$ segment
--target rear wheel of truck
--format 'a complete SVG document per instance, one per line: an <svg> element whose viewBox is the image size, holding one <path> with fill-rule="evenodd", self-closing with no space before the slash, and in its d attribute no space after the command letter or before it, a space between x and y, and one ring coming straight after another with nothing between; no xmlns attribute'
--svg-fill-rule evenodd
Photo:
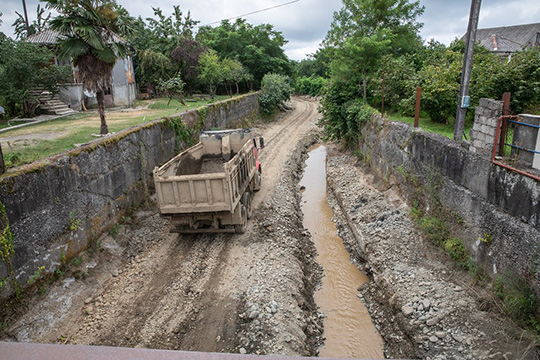
<svg viewBox="0 0 540 360"><path fill-rule="evenodd" d="M241 206L240 212L241 210L241 215L242 223L240 224L234 225L235 231L236 233L241 234L245 233L247 229L247 210L245 206L242 203L238 205Z"/></svg>
<svg viewBox="0 0 540 360"><path fill-rule="evenodd" d="M242 204L246 207L247 219L250 219L252 216L252 211L251 196L249 192L245 192L242 197Z"/></svg>

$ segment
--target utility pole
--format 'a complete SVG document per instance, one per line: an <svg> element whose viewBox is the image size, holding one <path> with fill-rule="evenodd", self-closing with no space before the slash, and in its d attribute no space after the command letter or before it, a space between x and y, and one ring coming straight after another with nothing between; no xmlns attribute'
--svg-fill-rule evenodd
<svg viewBox="0 0 540 360"><path fill-rule="evenodd" d="M463 137L465 117L469 103L469 86L471 75L474 51L474 46L475 42L481 4L481 0L472 0L467 33L465 37L465 50L463 66L460 87L459 99L458 100L454 132L454 140L461 141Z"/></svg>
<svg viewBox="0 0 540 360"><path fill-rule="evenodd" d="M27 37L31 36L30 31L28 17L27 11L26 2L25 0L22 0L24 13L25 17L26 28L27 32Z"/></svg>

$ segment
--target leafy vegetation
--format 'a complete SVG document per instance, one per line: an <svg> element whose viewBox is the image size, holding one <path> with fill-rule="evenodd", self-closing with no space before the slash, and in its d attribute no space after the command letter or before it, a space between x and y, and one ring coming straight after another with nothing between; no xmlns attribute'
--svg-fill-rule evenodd
<svg viewBox="0 0 540 360"><path fill-rule="evenodd" d="M102 0L98 2L91 0L68 1L58 0L44 0L49 8L60 14L51 21L52 29L58 31L62 36L59 40L59 57L72 62L78 69L84 88L96 93L96 95L101 123L100 134L108 134L108 129L105 114L104 94L106 90L110 88L112 83L112 69L118 58L122 58L127 55L129 48L127 43L117 36L132 33L131 24L134 20L118 6L114 0Z"/></svg>
<svg viewBox="0 0 540 360"><path fill-rule="evenodd" d="M44 47L21 41L15 41L5 37L0 43L0 102L5 108L7 117L15 116L21 114L26 117L33 117L39 103L37 95L32 90L42 91L47 90L53 93L58 92L58 84L70 81L71 77L71 69L67 66L50 66L50 61L54 56L52 52Z"/></svg>
<svg viewBox="0 0 540 360"><path fill-rule="evenodd" d="M198 32L196 37L198 41L207 47L216 51L220 59L235 59L241 63L253 77L253 82L256 88L261 84L263 78L266 74L271 73L286 75L290 75L292 70L291 64L284 52L283 47L287 42L281 32L274 30L273 26L269 24L263 24L255 26L250 24L244 19L238 19L232 23L226 20L222 21L220 26L213 28L209 26L201 27Z"/></svg>
<svg viewBox="0 0 540 360"><path fill-rule="evenodd" d="M287 76L275 74L266 74L262 80L262 86L261 93L259 97L259 103L260 111L263 115L268 116L272 115L280 105L290 99L291 88L289 83L289 79Z"/></svg>
<svg viewBox="0 0 540 360"><path fill-rule="evenodd" d="M518 324L527 328L534 332L540 338L540 302L536 294L527 280L523 277L517 276L512 273L506 272L497 277L495 282L494 291L495 296L502 300L504 312L518 323Z"/></svg>

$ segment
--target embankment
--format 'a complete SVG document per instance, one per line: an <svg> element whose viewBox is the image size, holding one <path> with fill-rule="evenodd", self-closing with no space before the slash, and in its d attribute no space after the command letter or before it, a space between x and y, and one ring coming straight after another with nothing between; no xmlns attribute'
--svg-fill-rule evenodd
<svg viewBox="0 0 540 360"><path fill-rule="evenodd" d="M95 141L73 150L21 168L0 177L0 210L6 209L0 212L0 279L2 283L0 295L4 297L11 295L17 286L25 286L30 278L51 272L86 248L103 233L107 231L132 209L147 199L148 188L152 186L151 174L154 167L168 160L197 136L200 129L221 128L242 126L258 113L258 95L255 93L220 102L164 119L156 120L130 128L111 136Z"/></svg>
<svg viewBox="0 0 540 360"><path fill-rule="evenodd" d="M417 130L406 124L376 120L363 129L360 145L360 153L363 159L387 185L397 184L412 206L423 213L438 217L451 224L452 235L462 240L469 253L488 273L495 274L510 272L518 276L528 278L536 289L540 289L540 268L537 263L540 258L540 183L530 178L492 164L487 153L470 151L468 144L459 144L442 136Z"/></svg>

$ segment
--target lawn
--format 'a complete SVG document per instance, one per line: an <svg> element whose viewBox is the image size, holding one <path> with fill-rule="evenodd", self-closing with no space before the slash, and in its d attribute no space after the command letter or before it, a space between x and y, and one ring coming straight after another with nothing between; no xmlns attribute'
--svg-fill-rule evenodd
<svg viewBox="0 0 540 360"><path fill-rule="evenodd" d="M96 111L88 111L62 118L1 133L0 140L5 161L8 168L28 163L67 151L81 145L97 139L93 134L99 134L100 126L100 120ZM109 132L118 132L124 129L183 111L199 107L211 102L204 100L193 102L187 102L185 107L174 99L167 105L168 99L137 100L134 108L111 111L106 111L107 121ZM227 99L227 96L218 96L215 101Z"/></svg>
<svg viewBox="0 0 540 360"><path fill-rule="evenodd" d="M427 132L436 133L447 137L453 140L454 125L454 121L449 122L448 124L438 123L432 121L427 117L421 116L419 120L419 127ZM414 117L409 117L403 116L399 114L392 114L387 116L387 118L392 121L404 122L414 126ZM469 135L469 132L472 128L472 122L465 121L465 133L468 139Z"/></svg>

